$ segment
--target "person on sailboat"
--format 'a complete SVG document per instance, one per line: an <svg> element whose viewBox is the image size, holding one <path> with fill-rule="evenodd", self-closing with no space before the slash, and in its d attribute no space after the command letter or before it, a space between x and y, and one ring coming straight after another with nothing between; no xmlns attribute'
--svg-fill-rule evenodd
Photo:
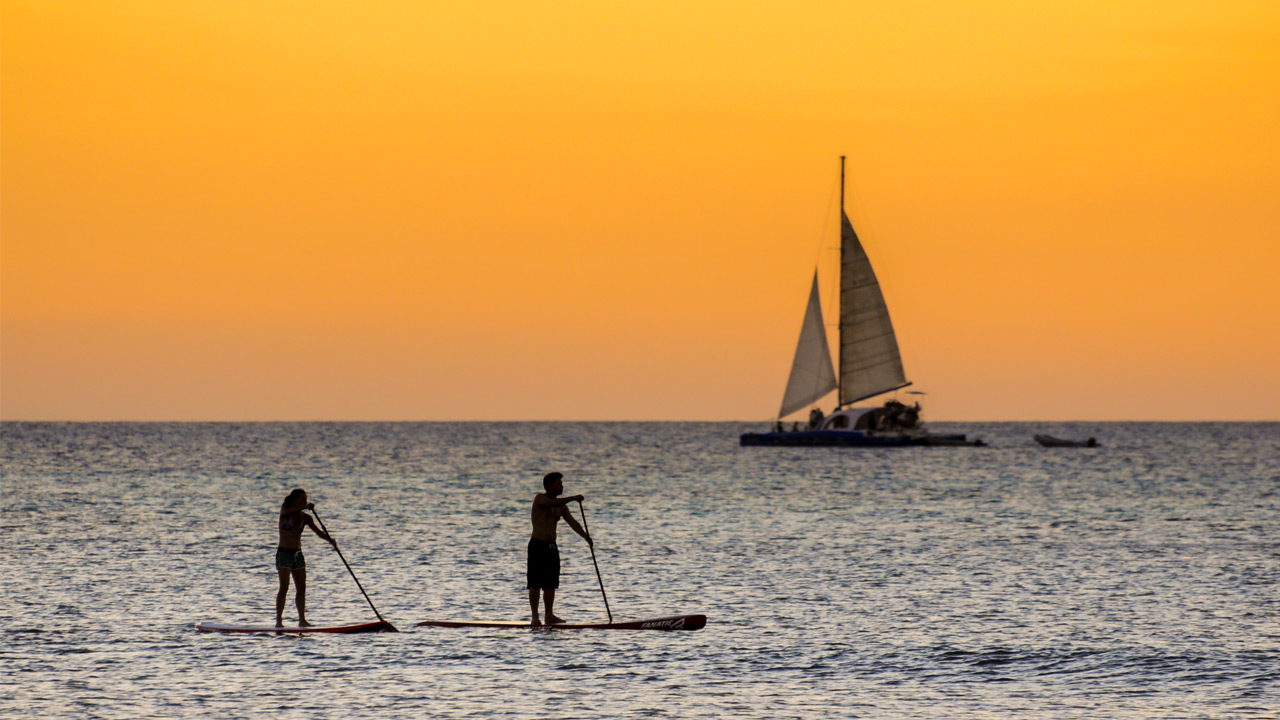
<svg viewBox="0 0 1280 720"><path fill-rule="evenodd" d="M533 626L542 625L539 615L539 592L545 602L545 617L547 625L565 622L553 613L555 593L559 585L560 563L558 548L556 544L556 530L560 519L564 519L574 531L584 539L590 547L594 544L586 531L574 518L567 506L573 502L580 502L585 499L582 494L566 497L559 497L563 490L563 475L557 472L547 473L543 480L544 492L536 495L531 508L532 534L528 545L527 584Z"/></svg>
<svg viewBox="0 0 1280 720"><path fill-rule="evenodd" d="M301 548L302 531L308 527L318 536L336 548L336 541L324 531L316 526L312 518L303 511L314 508L314 504L309 502L305 489L296 488L286 498L281 506L278 523L279 541L276 556L276 565L279 581L279 586L276 602L276 627L283 627L282 616L291 578L296 586L295 598L300 627L310 626L305 617L306 564Z"/></svg>

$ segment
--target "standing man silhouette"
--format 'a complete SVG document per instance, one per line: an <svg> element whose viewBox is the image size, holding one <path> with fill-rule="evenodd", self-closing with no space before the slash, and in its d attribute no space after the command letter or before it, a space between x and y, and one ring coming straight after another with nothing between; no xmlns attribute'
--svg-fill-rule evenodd
<svg viewBox="0 0 1280 720"><path fill-rule="evenodd" d="M559 520L563 518L575 532L583 538L590 547L594 542L574 518L567 506L572 502L582 502L584 495L559 497L563 490L563 474L553 471L543 478L544 492L536 495L531 508L532 533L528 546L527 583L533 627L543 625L539 617L539 591L545 601L545 618L547 625L565 622L553 613L555 592L559 585L560 562L556 539L556 532Z"/></svg>

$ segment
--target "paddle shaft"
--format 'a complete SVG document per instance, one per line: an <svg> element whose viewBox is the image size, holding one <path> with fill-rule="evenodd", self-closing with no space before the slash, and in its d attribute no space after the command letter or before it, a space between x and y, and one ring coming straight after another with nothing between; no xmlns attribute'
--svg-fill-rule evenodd
<svg viewBox="0 0 1280 720"><path fill-rule="evenodd" d="M602 594L602 597L606 606L606 609L611 625L613 621L602 579L594 550L593 542L589 545L591 552L593 562ZM581 501L578 501L579 506L582 517L584 529L587 533L590 538L590 533L585 514L585 510Z"/></svg>
<svg viewBox="0 0 1280 720"><path fill-rule="evenodd" d="M369 597L340 550L338 548L335 541L331 545L336 552L368 603L375 613L379 620L387 624L390 629L395 630L395 628L381 616ZM310 508L316 519L320 524L322 530L332 538L315 508Z"/></svg>

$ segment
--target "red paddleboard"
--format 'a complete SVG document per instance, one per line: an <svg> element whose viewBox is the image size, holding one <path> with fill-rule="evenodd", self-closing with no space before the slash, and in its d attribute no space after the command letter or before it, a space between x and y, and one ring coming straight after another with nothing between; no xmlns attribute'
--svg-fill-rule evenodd
<svg viewBox="0 0 1280 720"><path fill-rule="evenodd" d="M645 629L668 630L698 630L706 625L707 619L705 615L680 615L657 618L603 623L562 623L538 626L538 629L564 629L568 630L587 629L612 630L640 630ZM527 629L534 627L528 622L498 621L424 621L416 624L420 627L424 626L448 628L518 628Z"/></svg>
<svg viewBox="0 0 1280 720"><path fill-rule="evenodd" d="M197 630L207 632L238 633L275 633L298 634L321 633L360 633L389 631L389 623L381 621L375 622L338 626L279 627L275 626L254 626L234 625L202 622L196 625Z"/></svg>

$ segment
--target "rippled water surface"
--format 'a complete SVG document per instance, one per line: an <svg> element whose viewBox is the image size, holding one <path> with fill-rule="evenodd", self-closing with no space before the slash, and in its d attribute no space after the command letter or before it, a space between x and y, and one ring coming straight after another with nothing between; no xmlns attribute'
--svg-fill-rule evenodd
<svg viewBox="0 0 1280 720"><path fill-rule="evenodd" d="M1280 710L1280 424L1001 424L936 427L983 437L990 447L897 449L739 448L737 433L758 427L729 423L289 424L0 424L0 667L0 717L235 718L617 717L858 718L1276 718ZM423 619L525 619L524 561L529 502L549 470L565 472L567 493L583 493L610 604L617 619L697 612L710 617L705 630L679 633L437 629L413 627ZM402 633L352 636L226 636L195 632L198 620L269 625L274 617L276 513L286 493L304 486L379 610ZM309 619L319 624L364 621L374 616L335 553L308 535ZM565 571L556 609L566 620L604 621L605 609L586 545L562 528ZM1030 442L1033 432L1101 439L1099 449L1043 449Z"/></svg>

